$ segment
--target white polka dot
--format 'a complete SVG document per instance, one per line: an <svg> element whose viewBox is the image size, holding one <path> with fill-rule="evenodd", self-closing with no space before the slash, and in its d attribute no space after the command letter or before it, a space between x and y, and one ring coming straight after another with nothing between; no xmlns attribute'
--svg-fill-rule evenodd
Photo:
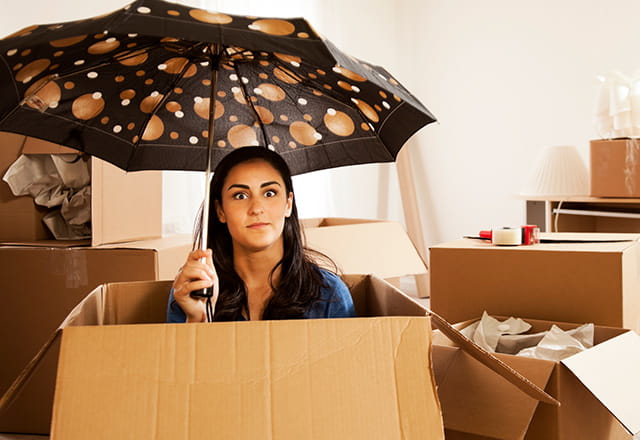
<svg viewBox="0 0 640 440"><path fill-rule="evenodd" d="M351 98L351 101L355 104L357 105L359 102L359 100L355 98Z"/></svg>
<svg viewBox="0 0 640 440"><path fill-rule="evenodd" d="M384 107L388 110L392 107L387 103L389 102L383 101L382 103L383 107Z"/></svg>
<svg viewBox="0 0 640 440"><path fill-rule="evenodd" d="M26 77L22 82L24 84L25 84L31 81L32 80L32 76L28 76L30 77Z"/></svg>
<svg viewBox="0 0 640 440"><path fill-rule="evenodd" d="M194 102L199 104L203 102L203 98L199 96L197 96L194 98Z"/></svg>
<svg viewBox="0 0 640 440"><path fill-rule="evenodd" d="M184 117L184 113L181 111L177 111L174 113L177 118L182 118Z"/></svg>
<svg viewBox="0 0 640 440"><path fill-rule="evenodd" d="M169 67L165 64L161 64L157 66L158 70L162 70L160 71L166 70L167 67Z"/></svg>
<svg viewBox="0 0 640 440"><path fill-rule="evenodd" d="M299 63L295 61L291 61L291 63L289 63L295 67L300 67L300 63Z"/></svg>
<svg viewBox="0 0 640 440"><path fill-rule="evenodd" d="M260 145L258 141L256 140L255 140L251 142L251 145L254 146L258 146Z"/></svg>
<svg viewBox="0 0 640 440"><path fill-rule="evenodd" d="M259 30L259 27L253 23L249 25L248 24L248 28L252 30Z"/></svg>
<svg viewBox="0 0 640 440"><path fill-rule="evenodd" d="M135 38L139 35L136 33L131 33L127 35L129 36L127 37L131 38Z"/></svg>
<svg viewBox="0 0 640 440"><path fill-rule="evenodd" d="M209 62L207 61L203 61L205 62L201 62L200 65L203 67L205 67L209 65Z"/></svg>
<svg viewBox="0 0 640 440"><path fill-rule="evenodd" d="M273 145L269 144L268 147L269 150L274 151L275 151L275 147Z"/></svg>
<svg viewBox="0 0 640 440"><path fill-rule="evenodd" d="M327 111L328 114L332 116L335 116L336 114L336 110L332 108L329 108Z"/></svg>
<svg viewBox="0 0 640 440"><path fill-rule="evenodd" d="M111 37L105 40L108 43L112 43L116 41L117 41L115 37Z"/></svg>
<svg viewBox="0 0 640 440"><path fill-rule="evenodd" d="M196 136L192 136L189 138L189 142L192 144L197 144L198 142L198 138Z"/></svg>
<svg viewBox="0 0 640 440"><path fill-rule="evenodd" d="M241 79L244 84L248 84L249 82L248 78L244 77L241 78L243 79Z"/></svg>
<svg viewBox="0 0 640 440"><path fill-rule="evenodd" d="M113 132L116 133L120 133L122 130L122 126L118 125L115 125L113 128Z"/></svg>
<svg viewBox="0 0 640 440"><path fill-rule="evenodd" d="M253 90L256 95L262 95L263 93L261 89L259 88L254 88L254 90Z"/></svg>
<svg viewBox="0 0 640 440"><path fill-rule="evenodd" d="M298 101L299 104L301 105L305 105L307 104L307 100L303 98L299 98Z"/></svg>
<svg viewBox="0 0 640 440"><path fill-rule="evenodd" d="M124 106L128 106L130 104L130 100L128 99L124 99L121 101L121 105Z"/></svg>
<svg viewBox="0 0 640 440"><path fill-rule="evenodd" d="M231 74L229 77L230 80L233 81L238 81L238 76L235 74Z"/></svg>
<svg viewBox="0 0 640 440"><path fill-rule="evenodd" d="M140 13L143 14L149 14L151 11L151 9L147 7L140 7L136 10Z"/></svg>
<svg viewBox="0 0 640 440"><path fill-rule="evenodd" d="M354 92L359 93L360 91L360 90L357 86L353 85L352 84L351 88Z"/></svg>
<svg viewBox="0 0 640 440"><path fill-rule="evenodd" d="M85 62L86 61L81 59L76 61L75 60L74 65L79 66L84 64Z"/></svg>
<svg viewBox="0 0 640 440"><path fill-rule="evenodd" d="M240 92L240 88L238 87L234 87L231 89L232 93L237 94L241 93Z"/></svg>
<svg viewBox="0 0 640 440"><path fill-rule="evenodd" d="M102 95L102 93L100 92L95 92L92 94L92 98L96 100L101 99Z"/></svg>
<svg viewBox="0 0 640 440"><path fill-rule="evenodd" d="M318 140L321 140L322 139L322 135L320 133L316 132L313 135L314 138Z"/></svg>
<svg viewBox="0 0 640 440"><path fill-rule="evenodd" d="M12 56L16 54L17 53L17 49L12 49L7 52L7 56Z"/></svg>
<svg viewBox="0 0 640 440"><path fill-rule="evenodd" d="M341 73L340 68L337 66L333 67L333 72L337 73Z"/></svg>
<svg viewBox="0 0 640 440"><path fill-rule="evenodd" d="M91 79L94 79L98 77L98 73L93 71L87 74L87 77Z"/></svg>
<svg viewBox="0 0 640 440"><path fill-rule="evenodd" d="M54 101L54 102L49 103L49 108L50 108L54 109L58 107L59 103L58 101Z"/></svg>
<svg viewBox="0 0 640 440"><path fill-rule="evenodd" d="M378 72L377 71L378 76L385 80L387 80L387 78L382 74Z"/></svg>

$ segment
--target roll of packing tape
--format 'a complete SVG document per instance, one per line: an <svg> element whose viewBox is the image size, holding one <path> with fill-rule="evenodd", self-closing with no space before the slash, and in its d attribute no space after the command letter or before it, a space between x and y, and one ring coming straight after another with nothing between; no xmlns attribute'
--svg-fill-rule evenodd
<svg viewBox="0 0 640 440"><path fill-rule="evenodd" d="M492 243L496 245L513 246L522 244L522 228L503 228L501 229L492 230Z"/></svg>

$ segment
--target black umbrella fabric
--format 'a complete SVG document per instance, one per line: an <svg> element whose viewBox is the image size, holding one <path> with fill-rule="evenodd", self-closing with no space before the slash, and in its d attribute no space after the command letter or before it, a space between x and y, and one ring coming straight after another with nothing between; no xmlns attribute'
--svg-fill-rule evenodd
<svg viewBox="0 0 640 440"><path fill-rule="evenodd" d="M125 170L206 170L209 143L213 166L232 149L255 144L275 150L285 158L294 174L354 164L393 161L405 141L423 126L436 120L429 111L385 70L342 53L329 41L319 36L305 20L233 16L156 0L139 0L111 14L73 22L32 26L0 40L0 129L40 138L92 154Z"/></svg>

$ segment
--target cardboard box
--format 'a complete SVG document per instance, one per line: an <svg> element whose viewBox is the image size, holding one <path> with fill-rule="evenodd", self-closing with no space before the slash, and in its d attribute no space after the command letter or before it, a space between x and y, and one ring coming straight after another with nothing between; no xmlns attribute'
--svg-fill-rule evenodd
<svg viewBox="0 0 640 440"><path fill-rule="evenodd" d="M590 195L598 197L640 197L640 139L618 139L606 140L590 140L590 160L591 188Z"/></svg>
<svg viewBox="0 0 640 440"><path fill-rule="evenodd" d="M342 218L313 218L301 220L307 244L310 248L321 252L330 257L344 274L374 273L399 288L401 276L415 275L419 297L428 297L427 267L400 223L388 221Z"/></svg>
<svg viewBox="0 0 640 440"><path fill-rule="evenodd" d="M465 353L454 348L454 344L436 331L434 335L434 367L447 438L462 439L488 438L505 440L512 439L542 440L607 439L632 439L640 433L640 377L637 372L640 361L640 337L632 331L616 328L595 326L595 347L559 362L527 358L503 354L495 356L530 378L548 377L545 390L561 402L560 408L542 403L535 409L520 404L521 395L497 382L474 363L468 362ZM580 325L556 322L524 319L532 325L531 333L548 330L553 323L566 330ZM461 330L473 321L454 325ZM501 423L490 423L500 417ZM464 392L466 398L459 399Z"/></svg>
<svg viewBox="0 0 640 440"><path fill-rule="evenodd" d="M372 275L346 277L360 319L262 321L204 324L154 324L165 320L169 282L116 283L98 287L81 302L0 401L0 411L20 399L20 390L39 374L38 363L57 358L58 335L62 335L51 438L165 438L185 437L185 433L197 431L203 438L425 438L442 439L442 424L430 363L430 320L423 307L383 280ZM533 384L469 342L435 314L432 321L473 356L527 393L550 402L554 401Z"/></svg>
<svg viewBox="0 0 640 440"><path fill-rule="evenodd" d="M0 247L0 264L3 269L3 292L4 304L0 312L0 393L4 393L10 385L66 316L87 293L102 283L116 281L172 279L191 248L191 237L187 235L178 235L161 239L127 243L125 247L108 246L100 247L56 247L8 246ZM43 374L34 380L26 390L22 402L0 416L0 432L47 433L49 429L50 412L55 371L55 359L42 365ZM42 397L41 391L47 389L48 382L49 396Z"/></svg>
<svg viewBox="0 0 640 440"><path fill-rule="evenodd" d="M634 240L617 242L588 242L546 243L531 246L499 247L477 240L463 239L430 247L431 309L450 322L459 322L481 316L484 310L491 314L519 316L565 322L592 322L600 325L640 330L640 249L636 235ZM542 234L543 238L586 240L593 239L618 239L618 234L551 234ZM622 237L628 239L630 235L625 233Z"/></svg>
<svg viewBox="0 0 640 440"><path fill-rule="evenodd" d="M92 156L91 161L91 174L92 246L162 237L162 171L146 171L127 173L112 165ZM0 242L12 242L31 241L54 238L41 222L47 210L37 206L29 196L14 197L5 181L0 183ZM12 163L22 154L56 154L76 151L46 141L5 132L0 132L0 144L2 148L0 155L0 171L3 175Z"/></svg>

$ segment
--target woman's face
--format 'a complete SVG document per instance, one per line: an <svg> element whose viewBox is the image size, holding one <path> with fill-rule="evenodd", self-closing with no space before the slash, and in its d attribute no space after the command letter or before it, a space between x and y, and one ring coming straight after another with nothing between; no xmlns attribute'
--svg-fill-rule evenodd
<svg viewBox="0 0 640 440"><path fill-rule="evenodd" d="M221 203L216 202L216 212L220 221L226 223L234 243L234 249L240 247L245 250L254 252L271 248L275 244L282 246L282 233L284 226L285 218L291 214L293 199L293 194L287 192L284 181L279 173L274 167L264 160L257 159L241 163L232 168L224 182L221 194Z"/></svg>

